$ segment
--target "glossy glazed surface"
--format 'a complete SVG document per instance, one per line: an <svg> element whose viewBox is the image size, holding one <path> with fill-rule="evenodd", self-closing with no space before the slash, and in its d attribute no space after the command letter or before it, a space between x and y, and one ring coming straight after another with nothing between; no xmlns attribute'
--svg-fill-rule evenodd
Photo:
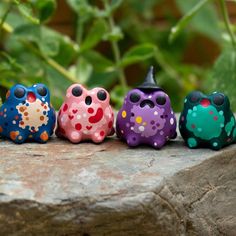
<svg viewBox="0 0 236 236"><path fill-rule="evenodd" d="M95 88L91 90L88 90L79 84L74 84L69 87L67 91L65 100L61 107L59 111L58 120L58 128L56 134L60 137L64 137L69 139L73 143L78 143L84 140L91 140L96 143L99 143L103 141L105 137L114 133L113 123L114 121L114 115L112 109L110 105L110 97L108 93L105 89L101 88Z"/></svg>
<svg viewBox="0 0 236 236"><path fill-rule="evenodd" d="M14 143L22 143L26 141L35 141L41 143L47 142L49 138L53 133L55 125L56 117L55 112L53 108L50 103L50 93L47 87L43 84L36 84L31 87L24 87L23 85L17 84L8 91L6 95L6 100L0 109L0 136L11 139Z"/></svg>

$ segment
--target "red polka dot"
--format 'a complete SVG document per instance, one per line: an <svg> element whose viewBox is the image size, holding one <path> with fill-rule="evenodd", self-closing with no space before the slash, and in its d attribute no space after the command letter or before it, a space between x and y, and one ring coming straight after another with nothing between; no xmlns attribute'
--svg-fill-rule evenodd
<svg viewBox="0 0 236 236"><path fill-rule="evenodd" d="M193 123L191 126L194 130L196 127Z"/></svg>
<svg viewBox="0 0 236 236"><path fill-rule="evenodd" d="M79 123L78 123L75 125L75 129L79 131L80 129L81 131L82 125Z"/></svg>
<svg viewBox="0 0 236 236"><path fill-rule="evenodd" d="M211 111L208 113L212 115L213 113L213 111Z"/></svg>
<svg viewBox="0 0 236 236"><path fill-rule="evenodd" d="M111 120L108 124L108 127L111 128L112 128L113 124L113 122Z"/></svg>
<svg viewBox="0 0 236 236"><path fill-rule="evenodd" d="M217 121L218 119L218 117L216 116L214 116L214 120Z"/></svg>
<svg viewBox="0 0 236 236"><path fill-rule="evenodd" d="M66 103L63 108L64 113L66 110L67 112L68 106Z"/></svg>
<svg viewBox="0 0 236 236"><path fill-rule="evenodd" d="M103 132L102 130L100 133L100 136L104 136L105 134L104 130Z"/></svg>
<svg viewBox="0 0 236 236"><path fill-rule="evenodd" d="M90 107L89 109L88 107L88 113L92 114L94 111L94 109Z"/></svg>

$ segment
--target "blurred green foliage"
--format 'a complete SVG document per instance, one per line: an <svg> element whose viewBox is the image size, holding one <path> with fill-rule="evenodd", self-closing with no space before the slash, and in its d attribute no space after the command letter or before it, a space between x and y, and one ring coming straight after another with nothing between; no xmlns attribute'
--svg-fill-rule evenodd
<svg viewBox="0 0 236 236"><path fill-rule="evenodd" d="M236 66L234 29L230 24L224 1L196 0L176 0L177 7L183 15L182 19L173 16L168 8L165 8L165 24L156 23L156 9L165 4L163 0L146 0L141 2L136 0L102 0L98 1L80 0L66 0L75 14L75 26L76 37L72 39L51 29L47 25L57 8L57 0L31 0L27 1L15 0L1 0L0 5L0 95L4 101L4 95L7 89L17 82L27 85L38 82L46 83L52 91L52 102L58 110L64 97L66 88L72 83L83 83L89 87L102 86L110 91L113 104L116 108L120 107L124 96L129 88L138 85L144 78L147 69L152 63L157 69L157 81L170 95L175 110L180 111L183 99L188 92L195 89L199 89L209 93L215 90L221 90L229 95L235 110L236 110L236 79L234 71ZM184 62L184 53L189 41L197 34L201 34L216 42L222 48L222 53L214 65L200 66ZM219 17L214 2L219 2L220 9L223 17Z"/></svg>

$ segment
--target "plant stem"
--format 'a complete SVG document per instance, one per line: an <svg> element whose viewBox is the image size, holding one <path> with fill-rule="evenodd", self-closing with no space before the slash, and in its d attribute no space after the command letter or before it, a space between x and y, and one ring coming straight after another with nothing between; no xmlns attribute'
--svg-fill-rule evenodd
<svg viewBox="0 0 236 236"><path fill-rule="evenodd" d="M44 62L48 64L50 66L55 70L65 77L67 79L74 83L75 81L76 83L76 78L75 78L63 67L54 60L41 53L32 43L24 40L18 40L33 53L40 58L44 60ZM12 27L12 26L8 25L10 24L4 23L3 26L3 28L6 32L11 33L14 31Z"/></svg>
<svg viewBox="0 0 236 236"><path fill-rule="evenodd" d="M13 6L13 3L11 3L6 11L3 16L1 20L0 18L0 42L3 34L3 26L6 24L4 24L9 13L10 13Z"/></svg>
<svg viewBox="0 0 236 236"><path fill-rule="evenodd" d="M76 78L75 78L63 67L55 61L52 59L41 53L33 44L29 42L24 40L20 40L22 44L26 47L33 53L40 58L47 64L66 78L72 82L76 82Z"/></svg>
<svg viewBox="0 0 236 236"><path fill-rule="evenodd" d="M124 70L119 65L121 60L121 56L118 44L116 41L111 41L112 50L114 55L117 70L119 73L119 78L121 86L126 90L128 89L127 81L126 80ZM112 16L113 15L109 15L108 17L108 21L110 29L111 32L115 26L114 20ZM105 8L107 9L109 8L108 4L109 4L106 0L105 3Z"/></svg>
<svg viewBox="0 0 236 236"><path fill-rule="evenodd" d="M236 49L236 42L234 34L231 28L230 23L229 17L227 9L225 2L225 0L219 0L220 5L223 16L224 22L227 30L231 38L231 41L234 48Z"/></svg>

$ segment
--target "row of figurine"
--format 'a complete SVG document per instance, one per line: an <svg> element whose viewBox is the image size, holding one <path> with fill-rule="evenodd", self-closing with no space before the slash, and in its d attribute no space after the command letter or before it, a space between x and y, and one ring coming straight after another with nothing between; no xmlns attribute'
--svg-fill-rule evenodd
<svg viewBox="0 0 236 236"><path fill-rule="evenodd" d="M176 118L171 106L169 97L156 83L154 77L153 67L151 67L143 83L138 87L128 92L126 96L122 107L117 114L116 123L116 129L114 129L114 114L110 104L110 99L109 94L104 88L95 88L89 91L82 84L74 84L69 87L66 93L65 99L58 113L57 122L56 135L61 138L69 139L72 143L78 143L85 140L91 140L96 143L101 143L108 135L113 135L115 131L118 137L126 142L131 147L146 144L158 149L164 146L168 140L175 139L177 135L176 128ZM47 87L43 84L36 84L31 87L27 88L22 85L18 84L10 89L6 95L6 100L0 108L0 137L10 139L14 142L19 144L27 141L35 141L41 143L46 143L54 131L56 122L56 113L50 102L50 93ZM207 147L216 150L233 143L236 141L236 125L235 118L230 108L230 103L228 97L221 93L216 92L208 96L198 91L194 91L185 98L183 109L179 119L179 126L180 132L188 147L193 148L200 147Z"/></svg>

